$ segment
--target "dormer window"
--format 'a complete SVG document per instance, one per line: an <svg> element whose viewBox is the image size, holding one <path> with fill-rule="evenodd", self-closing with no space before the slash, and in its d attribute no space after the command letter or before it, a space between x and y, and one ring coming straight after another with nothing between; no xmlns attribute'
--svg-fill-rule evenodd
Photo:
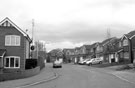
<svg viewBox="0 0 135 88"><path fill-rule="evenodd" d="M128 41L129 40L125 39L123 41L123 46L128 46Z"/></svg>
<svg viewBox="0 0 135 88"><path fill-rule="evenodd" d="M5 38L5 46L20 46L20 36L16 35L6 35Z"/></svg>

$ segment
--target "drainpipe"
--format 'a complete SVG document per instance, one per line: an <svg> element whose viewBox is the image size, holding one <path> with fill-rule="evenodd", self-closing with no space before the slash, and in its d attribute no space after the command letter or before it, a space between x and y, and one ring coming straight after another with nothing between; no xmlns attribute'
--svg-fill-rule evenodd
<svg viewBox="0 0 135 88"><path fill-rule="evenodd" d="M129 58L131 63L133 63L133 57L132 54L133 56L132 47L132 42L129 38Z"/></svg>
<svg viewBox="0 0 135 88"><path fill-rule="evenodd" d="M0 64L1 64L0 69L0 74L4 73L3 72L4 65L3 62L3 58L4 57L0 56L1 63Z"/></svg>

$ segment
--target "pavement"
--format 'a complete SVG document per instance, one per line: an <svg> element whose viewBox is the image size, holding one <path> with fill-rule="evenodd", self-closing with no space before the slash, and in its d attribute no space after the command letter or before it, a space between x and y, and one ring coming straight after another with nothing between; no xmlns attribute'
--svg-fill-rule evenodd
<svg viewBox="0 0 135 88"><path fill-rule="evenodd" d="M112 74L121 79L131 83L135 84L135 68L127 70L122 70L118 71L117 69L123 66L124 65L119 65L121 66L111 66L103 69L107 69L110 70ZM116 72L116 70L117 70L117 71Z"/></svg>
<svg viewBox="0 0 135 88"><path fill-rule="evenodd" d="M123 67L128 64L123 64L122 65L118 65L108 66L103 66L102 68L102 66L97 69L100 70L101 70L108 73L113 75L120 79L130 83L135 84L135 66L134 68L133 64L129 64L127 65L129 66L133 69L119 70L118 69ZM94 66L92 67L96 68L99 66Z"/></svg>
<svg viewBox="0 0 135 88"><path fill-rule="evenodd" d="M96 67L96 65L91 67L90 68L93 68L98 70L99 71L108 73L113 75L122 80L130 83L135 84L135 69L133 65L131 64L127 64L131 67L133 67L133 69L123 70L117 70L120 68L126 65L123 64L121 65L117 65L109 66L111 65L107 66L101 66L97 65ZM86 66L86 68L88 68L90 67Z"/></svg>
<svg viewBox="0 0 135 88"><path fill-rule="evenodd" d="M0 82L0 88L24 88L24 86L32 85L40 82L47 82L47 80L49 80L55 77L57 75L53 72L53 68L52 70L51 66L45 66L47 67L43 68L39 74L32 77L22 79L12 80Z"/></svg>

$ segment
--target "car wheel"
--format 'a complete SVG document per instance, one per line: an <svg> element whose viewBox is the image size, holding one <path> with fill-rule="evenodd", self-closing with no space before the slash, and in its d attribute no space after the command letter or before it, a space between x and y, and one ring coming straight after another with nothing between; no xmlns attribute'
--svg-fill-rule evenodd
<svg viewBox="0 0 135 88"><path fill-rule="evenodd" d="M89 63L88 66L91 66L92 64L93 63Z"/></svg>
<svg viewBox="0 0 135 88"><path fill-rule="evenodd" d="M102 61L100 61L99 64L102 64Z"/></svg>

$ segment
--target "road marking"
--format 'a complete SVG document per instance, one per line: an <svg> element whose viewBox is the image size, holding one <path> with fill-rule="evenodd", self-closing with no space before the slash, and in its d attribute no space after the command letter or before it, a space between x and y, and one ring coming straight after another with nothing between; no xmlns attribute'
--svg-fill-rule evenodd
<svg viewBox="0 0 135 88"><path fill-rule="evenodd" d="M16 88L23 88L35 85L46 82L48 82L55 79L59 77L59 76L56 72L53 77L49 79L44 80L33 83L27 85L15 87Z"/></svg>

